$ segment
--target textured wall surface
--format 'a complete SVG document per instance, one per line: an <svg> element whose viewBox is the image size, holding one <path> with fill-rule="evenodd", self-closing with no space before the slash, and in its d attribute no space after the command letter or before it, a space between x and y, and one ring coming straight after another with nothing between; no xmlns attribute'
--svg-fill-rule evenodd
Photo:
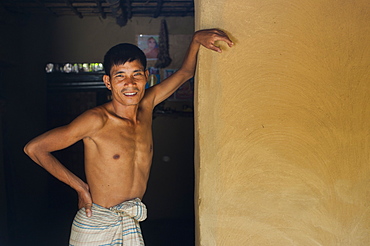
<svg viewBox="0 0 370 246"><path fill-rule="evenodd" d="M223 245L306 245L326 245L360 246L370 245L370 36L370 2L366 0L340 1L336 0L265 0L261 1L241 0L196 0L196 29L216 27L227 30L236 45L231 49L222 44L224 51L221 55L202 49L199 55L197 92L196 99L196 163L198 231L198 245L206 246Z"/></svg>

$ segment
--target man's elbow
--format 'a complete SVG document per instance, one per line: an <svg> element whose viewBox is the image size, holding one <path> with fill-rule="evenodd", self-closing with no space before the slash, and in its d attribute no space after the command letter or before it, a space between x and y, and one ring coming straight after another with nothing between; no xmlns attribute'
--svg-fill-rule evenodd
<svg viewBox="0 0 370 246"><path fill-rule="evenodd" d="M36 144L32 141L28 142L24 147L23 150L25 154L32 158L34 155L35 157L35 153L37 149L37 148Z"/></svg>
<svg viewBox="0 0 370 246"><path fill-rule="evenodd" d="M185 82L194 77L195 73L195 71L193 70L182 70L181 73L182 71L181 75L182 73L182 77L184 81Z"/></svg>
<svg viewBox="0 0 370 246"><path fill-rule="evenodd" d="M189 73L188 74L186 81L187 81L194 77L195 76L195 72L194 71Z"/></svg>

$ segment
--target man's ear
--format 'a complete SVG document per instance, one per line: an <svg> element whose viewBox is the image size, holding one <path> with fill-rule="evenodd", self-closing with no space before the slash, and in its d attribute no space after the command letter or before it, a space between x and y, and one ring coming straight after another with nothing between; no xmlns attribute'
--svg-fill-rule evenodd
<svg viewBox="0 0 370 246"><path fill-rule="evenodd" d="M110 90L111 90L110 76L106 75L103 75L103 81L106 87Z"/></svg>
<svg viewBox="0 0 370 246"><path fill-rule="evenodd" d="M149 79L149 71L147 68L145 71L146 81L150 80Z"/></svg>

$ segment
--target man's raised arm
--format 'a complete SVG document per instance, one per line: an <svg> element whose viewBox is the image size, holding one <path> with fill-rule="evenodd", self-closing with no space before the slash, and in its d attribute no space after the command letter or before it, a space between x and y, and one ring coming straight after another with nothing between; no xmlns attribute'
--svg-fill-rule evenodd
<svg viewBox="0 0 370 246"><path fill-rule="evenodd" d="M222 52L220 48L215 45L215 42L219 41L223 41L227 43L229 47L232 47L233 43L229 38L226 33L218 29L207 29L203 30L200 30L194 33L191 43L189 47L182 65L180 69L169 77L159 84L152 87L147 90L147 94L154 97L154 106L158 104L167 98L171 95L185 82L194 76L197 62L197 56L199 49L201 45L207 48L217 52Z"/></svg>

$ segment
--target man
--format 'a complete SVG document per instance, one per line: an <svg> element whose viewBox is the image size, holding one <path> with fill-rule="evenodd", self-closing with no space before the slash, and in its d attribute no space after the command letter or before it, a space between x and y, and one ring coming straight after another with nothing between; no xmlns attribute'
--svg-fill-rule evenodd
<svg viewBox="0 0 370 246"><path fill-rule="evenodd" d="M145 90L148 74L145 54L137 47L130 44L120 44L111 48L104 57L105 74L103 80L106 86L112 93L112 101L84 112L69 124L49 131L35 138L25 146L25 152L37 163L58 179L75 189L78 194L78 202L79 210L73 222L70 241L70 245L144 245L140 229L139 222L146 218L146 209L141 200L145 192L151 165L153 153L153 147L151 127L152 123L152 112L155 106L167 98L185 82L194 76L198 51L201 45L214 51L221 52L220 48L214 45L216 41L224 41L231 47L233 43L224 32L215 29L197 31L194 35L181 68L175 73L161 83ZM85 154L85 168L87 184L68 170L50 153L65 148L83 139Z"/></svg>

